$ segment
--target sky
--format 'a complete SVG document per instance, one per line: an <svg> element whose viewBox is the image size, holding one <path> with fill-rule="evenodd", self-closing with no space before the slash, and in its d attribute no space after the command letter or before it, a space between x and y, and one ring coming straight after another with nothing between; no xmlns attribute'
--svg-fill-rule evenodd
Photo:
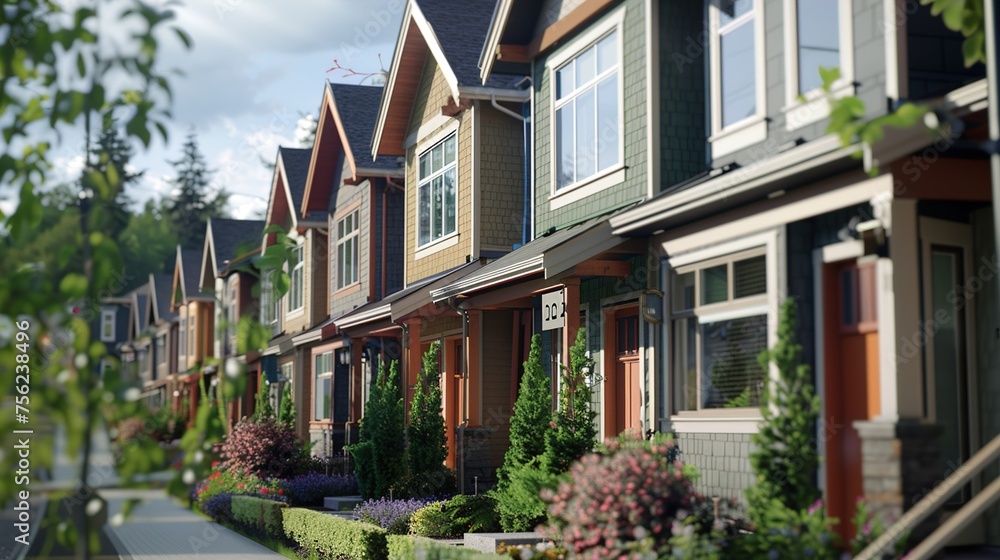
<svg viewBox="0 0 1000 560"><path fill-rule="evenodd" d="M170 196L173 170L168 161L178 159L186 136L194 130L213 175L213 187L230 193L228 212L234 218L261 218L266 208L273 174L262 159L273 165L278 145L297 146L296 131L303 114L318 114L326 81L360 83L358 76L347 78L342 71L326 72L335 62L359 71L374 72L389 65L405 4L404 0L328 0L321 2L302 0L188 0L183 3L160 1L159 6L169 6L176 14L175 23L189 34L194 46L188 51L174 36L162 35L159 57L164 69L180 68L185 76L170 79L174 95L168 143L157 138L148 149L137 145L134 167L145 172L140 184L131 188L130 196L139 206L152 197ZM53 181L78 177L83 159L69 141L55 149Z"/></svg>

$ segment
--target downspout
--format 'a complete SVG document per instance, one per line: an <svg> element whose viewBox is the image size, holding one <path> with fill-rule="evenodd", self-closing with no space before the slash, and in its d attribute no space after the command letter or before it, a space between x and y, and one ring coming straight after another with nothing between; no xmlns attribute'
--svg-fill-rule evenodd
<svg viewBox="0 0 1000 560"><path fill-rule="evenodd" d="M491 97L491 105L497 110L523 122L523 143L524 147L523 162L523 204L521 245L526 244L530 238L530 217L531 213L530 178L531 145L530 140L530 114L531 106L530 102L522 103L522 112L519 114L499 104L494 93ZM531 77L526 77L514 87L518 87L526 81L531 85Z"/></svg>
<svg viewBox="0 0 1000 560"><path fill-rule="evenodd" d="M988 125L990 152L990 173L995 250L1000 249L1000 144L1000 105L1000 67L997 60L1000 55L1000 38L996 35L1000 29L1000 11L993 1L988 0L983 3L984 10L986 67L987 75Z"/></svg>
<svg viewBox="0 0 1000 560"><path fill-rule="evenodd" d="M464 446L465 440L465 429L468 425L469 397L469 355L467 311L456 304L453 297L446 300L447 305L460 314L462 327L462 374L464 395L462 409L462 420L458 427L459 432L456 436L456 460L458 468L458 475L459 493L464 493L464 486L465 480L464 476L465 460Z"/></svg>

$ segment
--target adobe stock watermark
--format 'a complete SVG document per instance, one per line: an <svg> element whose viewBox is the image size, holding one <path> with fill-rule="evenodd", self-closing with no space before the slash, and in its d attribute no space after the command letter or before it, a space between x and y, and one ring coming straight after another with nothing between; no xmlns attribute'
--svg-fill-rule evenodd
<svg viewBox="0 0 1000 560"><path fill-rule="evenodd" d="M335 60L341 61L342 64L349 65L356 55L362 54L362 50L368 47L379 37L387 31L395 35L398 19L405 9L406 5L405 0L389 0L383 9L373 9L368 11L368 19L362 24L355 25L350 35L351 41L342 41L336 52Z"/></svg>

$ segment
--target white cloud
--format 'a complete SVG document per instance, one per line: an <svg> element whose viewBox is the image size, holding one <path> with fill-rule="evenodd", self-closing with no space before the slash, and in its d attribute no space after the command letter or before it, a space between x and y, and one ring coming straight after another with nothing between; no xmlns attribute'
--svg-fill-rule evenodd
<svg viewBox="0 0 1000 560"><path fill-rule="evenodd" d="M232 218L239 219L263 219L266 212L267 204L267 200L257 197L235 194L230 196L228 210Z"/></svg>

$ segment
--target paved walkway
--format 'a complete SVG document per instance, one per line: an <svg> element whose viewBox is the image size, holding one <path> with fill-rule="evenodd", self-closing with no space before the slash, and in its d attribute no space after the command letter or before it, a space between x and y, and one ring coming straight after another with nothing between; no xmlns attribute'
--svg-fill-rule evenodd
<svg viewBox="0 0 1000 560"><path fill-rule="evenodd" d="M204 518L178 505L169 499L163 490L124 490L104 490L100 493L108 500L109 520L120 512L125 500L135 498L144 500L133 509L129 519L120 525L108 527L107 532L122 559L134 559L179 560L206 556L212 560L283 559L283 556L253 541Z"/></svg>

